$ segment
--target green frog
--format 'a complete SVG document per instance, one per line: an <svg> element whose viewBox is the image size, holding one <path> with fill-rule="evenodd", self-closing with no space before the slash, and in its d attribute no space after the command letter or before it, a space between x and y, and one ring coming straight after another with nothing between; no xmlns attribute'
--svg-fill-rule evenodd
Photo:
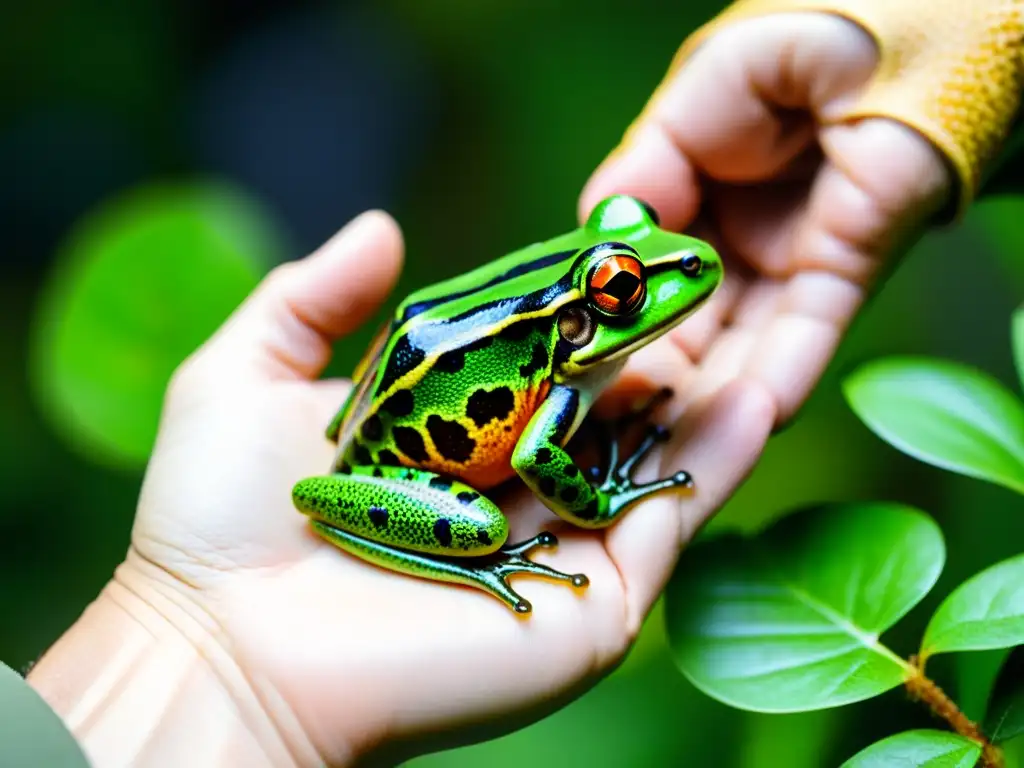
<svg viewBox="0 0 1024 768"><path fill-rule="evenodd" d="M687 471L643 485L632 481L633 469L668 431L652 427L635 452L621 460L613 449L606 470L583 472L565 448L598 395L620 370L630 354L666 333L703 305L723 282L722 262L713 247L700 239L662 229L652 207L630 196L616 195L599 202L583 227L544 242L535 243L467 273L414 292L402 302L355 369L351 393L326 431L338 447L331 474L300 480L292 490L293 501L320 536L345 551L384 568L418 577L473 586L492 594L517 613L530 614L532 606L508 584L510 575L533 574L583 589L589 582L585 575L564 573L528 559L529 552L558 544L551 531L510 546L508 519L482 492L518 476L551 511L577 527L595 529L611 525L633 504L654 493L694 485Z"/></svg>

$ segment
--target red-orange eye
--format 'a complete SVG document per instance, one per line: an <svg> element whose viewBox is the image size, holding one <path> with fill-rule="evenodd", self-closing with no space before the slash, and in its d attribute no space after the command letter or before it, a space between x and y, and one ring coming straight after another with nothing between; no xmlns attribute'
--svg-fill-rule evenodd
<svg viewBox="0 0 1024 768"><path fill-rule="evenodd" d="M588 283L589 294L592 302L597 309L608 314L623 315L631 313L641 305L645 296L646 288L643 265L637 258L617 253L602 260L591 272Z"/></svg>

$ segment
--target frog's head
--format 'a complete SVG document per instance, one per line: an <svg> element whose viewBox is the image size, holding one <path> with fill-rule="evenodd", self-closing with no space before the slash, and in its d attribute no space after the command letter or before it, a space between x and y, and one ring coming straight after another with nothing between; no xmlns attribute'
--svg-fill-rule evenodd
<svg viewBox="0 0 1024 768"><path fill-rule="evenodd" d="M574 273L575 284L582 299L563 306L558 315L560 371L567 376L579 375L600 364L621 358L666 333L703 305L719 287L723 278L722 260L710 245L700 239L660 229L655 211L641 201L622 194L605 199L597 205L581 231L590 243L578 257Z"/></svg>

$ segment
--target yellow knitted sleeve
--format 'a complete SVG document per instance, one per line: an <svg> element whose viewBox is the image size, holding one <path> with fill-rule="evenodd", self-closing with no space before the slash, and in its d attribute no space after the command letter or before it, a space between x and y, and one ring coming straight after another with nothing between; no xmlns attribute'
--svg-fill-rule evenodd
<svg viewBox="0 0 1024 768"><path fill-rule="evenodd" d="M984 174L1001 150L1019 108L1024 77L1024 0L738 0L684 41L669 70L670 76L709 35L723 26L744 19L771 14L806 11L835 14L861 26L875 41L881 58L870 83L857 102L834 120L847 121L868 117L886 117L900 122L923 134L946 157L959 180L958 210L962 214L979 190Z"/></svg>

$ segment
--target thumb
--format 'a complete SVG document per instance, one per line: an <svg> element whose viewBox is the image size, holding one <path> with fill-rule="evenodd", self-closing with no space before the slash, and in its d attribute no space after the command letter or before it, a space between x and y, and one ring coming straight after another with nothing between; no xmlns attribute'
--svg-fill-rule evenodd
<svg viewBox="0 0 1024 768"><path fill-rule="evenodd" d="M185 364L219 378L312 379L318 376L330 360L332 343L355 329L379 307L396 283L403 257L402 235L394 219L380 211L369 211L358 216L309 257L275 267L205 345Z"/></svg>

